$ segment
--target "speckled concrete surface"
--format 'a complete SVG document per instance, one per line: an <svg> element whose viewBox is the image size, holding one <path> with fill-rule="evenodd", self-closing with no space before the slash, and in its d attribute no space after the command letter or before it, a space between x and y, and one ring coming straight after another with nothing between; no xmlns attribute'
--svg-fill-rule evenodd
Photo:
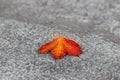
<svg viewBox="0 0 120 80"><path fill-rule="evenodd" d="M96 34L104 37L111 40L112 42L119 43L120 45L120 0L0 0L0 17L3 17L7 19L15 19L19 21L30 23L38 24L47 25L47 27L52 27L56 26L60 28L66 29L66 28L70 30L75 33L79 33L82 35L93 32L93 31L97 33Z"/></svg>
<svg viewBox="0 0 120 80"><path fill-rule="evenodd" d="M0 27L2 31L0 35L0 80L119 80L120 78L120 49L120 45L114 43L99 36L92 33L88 35L85 35L81 37L77 35L66 30L61 30L54 28L49 28L42 25L35 24L35 25L25 23L16 21L14 20L8 20L0 19ZM38 54L37 49L43 44L53 39L51 38L50 34L54 31L60 31L62 35L69 38L74 40L80 44L84 53L79 57L75 57L67 56L60 60L56 61L52 58L53 57L49 54L42 55Z"/></svg>
<svg viewBox="0 0 120 80"><path fill-rule="evenodd" d="M120 0L0 0L0 80L120 80ZM41 55L37 53L37 49L43 44L53 39L49 35L54 31L59 31L64 36L74 40L80 44L84 53L79 57L67 56L60 60L55 61L50 54Z"/></svg>

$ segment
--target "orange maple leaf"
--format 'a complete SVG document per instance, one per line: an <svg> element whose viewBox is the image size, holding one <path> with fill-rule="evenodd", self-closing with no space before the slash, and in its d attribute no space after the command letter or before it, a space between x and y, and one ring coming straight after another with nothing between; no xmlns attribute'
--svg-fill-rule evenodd
<svg viewBox="0 0 120 80"><path fill-rule="evenodd" d="M51 52L53 57L55 58L53 59L59 59L63 57L67 54L73 56L79 56L82 52L82 50L80 48L79 44L78 44L74 41L60 36L60 32L59 35L59 37L57 38L55 38L51 41L40 47L38 51L39 51L40 54L43 54L48 52L49 50ZM54 36L55 31L52 35L53 38Z"/></svg>

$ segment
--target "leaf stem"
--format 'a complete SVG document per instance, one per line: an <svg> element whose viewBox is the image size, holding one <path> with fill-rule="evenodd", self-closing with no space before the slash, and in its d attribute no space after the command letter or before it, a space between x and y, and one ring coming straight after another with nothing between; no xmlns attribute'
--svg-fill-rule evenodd
<svg viewBox="0 0 120 80"><path fill-rule="evenodd" d="M51 34L52 38L54 38L56 33L58 34L58 37L61 37L60 32L56 31Z"/></svg>

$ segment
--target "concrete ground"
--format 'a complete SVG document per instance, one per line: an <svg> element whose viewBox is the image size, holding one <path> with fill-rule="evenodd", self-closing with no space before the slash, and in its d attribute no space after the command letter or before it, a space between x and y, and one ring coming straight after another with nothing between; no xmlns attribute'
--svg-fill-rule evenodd
<svg viewBox="0 0 120 80"><path fill-rule="evenodd" d="M120 80L120 0L0 0L0 80ZM62 59L55 61L50 54L40 55L37 51L39 47L47 42L52 40L50 34L55 31L60 31L63 36L74 40L81 45L81 47L84 53L78 57L66 56Z"/></svg>

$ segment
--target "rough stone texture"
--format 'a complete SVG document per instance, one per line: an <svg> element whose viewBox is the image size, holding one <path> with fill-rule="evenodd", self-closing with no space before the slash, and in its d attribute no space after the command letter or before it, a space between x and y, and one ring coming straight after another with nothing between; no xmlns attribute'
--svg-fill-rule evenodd
<svg viewBox="0 0 120 80"><path fill-rule="evenodd" d="M16 20L8 20L0 19L0 27L2 31L0 35L0 80L94 80L119 80L120 78L120 45L114 43L99 36L92 33L88 35L84 35L83 37L79 37L79 36L75 34L65 30L59 30L55 28L51 28L36 24L35 25L14 21ZM73 39L80 44L84 53L79 57L77 57L67 56L60 60L56 61L54 60L50 54L48 54L42 55L38 54L37 49L43 44L51 40L50 34L54 31L60 31L62 35L71 39Z"/></svg>
<svg viewBox="0 0 120 80"><path fill-rule="evenodd" d="M120 80L120 0L0 0L0 80ZM53 39L49 35L54 31L59 31L64 36L74 40L80 44L84 53L79 57L66 56L62 59L55 61L50 54L41 55L37 53L37 49L43 44Z"/></svg>
<svg viewBox="0 0 120 80"><path fill-rule="evenodd" d="M108 39L108 38L112 41L118 43L120 43L120 0L0 0L0 17L3 17L9 19L14 19L25 22L30 23L40 24L45 25L49 25L46 27L55 26L56 26L60 28L66 29L66 28L74 32L80 33L82 35L89 33L94 31L98 35L102 36Z"/></svg>

